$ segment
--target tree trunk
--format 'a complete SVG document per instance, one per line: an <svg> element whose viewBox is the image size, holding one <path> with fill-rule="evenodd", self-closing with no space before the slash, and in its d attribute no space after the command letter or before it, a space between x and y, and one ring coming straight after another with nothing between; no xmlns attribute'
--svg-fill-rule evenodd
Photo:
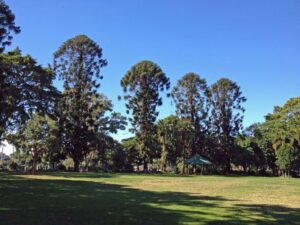
<svg viewBox="0 0 300 225"><path fill-rule="evenodd" d="M144 173L148 172L148 164L146 159L144 157L143 164L143 168L144 166L143 171Z"/></svg>
<svg viewBox="0 0 300 225"><path fill-rule="evenodd" d="M173 165L171 166L174 167L175 167L175 172L177 175L178 171L177 162L177 157L175 156Z"/></svg>
<svg viewBox="0 0 300 225"><path fill-rule="evenodd" d="M36 147L35 147L33 148L32 149L33 162L32 169L32 175L35 175L36 171L36 164L38 157L38 151Z"/></svg>
<svg viewBox="0 0 300 225"><path fill-rule="evenodd" d="M185 174L185 157L183 157L183 161L182 174Z"/></svg>
<svg viewBox="0 0 300 225"><path fill-rule="evenodd" d="M74 163L74 170L75 172L79 172L79 160L76 158L73 159Z"/></svg>
<svg viewBox="0 0 300 225"><path fill-rule="evenodd" d="M273 171L272 172L273 176L278 176L278 172L275 168L271 170Z"/></svg>
<svg viewBox="0 0 300 225"><path fill-rule="evenodd" d="M36 169L36 161L33 157L32 173L32 175L35 175Z"/></svg>
<svg viewBox="0 0 300 225"><path fill-rule="evenodd" d="M247 165L244 165L242 166L245 174L247 173Z"/></svg>
<svg viewBox="0 0 300 225"><path fill-rule="evenodd" d="M162 171L165 172L166 172L166 167L167 167L166 163L167 159L167 149L166 142L164 136L162 138L162 152L161 157L162 167Z"/></svg>
<svg viewBox="0 0 300 225"><path fill-rule="evenodd" d="M89 168L89 164L91 160L91 156L90 158L88 154L85 158L85 164L84 171L87 172L88 172Z"/></svg>
<svg viewBox="0 0 300 225"><path fill-rule="evenodd" d="M185 174L186 165L185 160L186 162L186 156L185 145L183 148L183 163L182 174Z"/></svg>
<svg viewBox="0 0 300 225"><path fill-rule="evenodd" d="M167 171L167 167L166 163L164 163L163 170L163 172L166 172Z"/></svg>
<svg viewBox="0 0 300 225"><path fill-rule="evenodd" d="M226 166L225 170L227 174L230 174L231 170L231 166L230 159L228 159L225 166Z"/></svg>

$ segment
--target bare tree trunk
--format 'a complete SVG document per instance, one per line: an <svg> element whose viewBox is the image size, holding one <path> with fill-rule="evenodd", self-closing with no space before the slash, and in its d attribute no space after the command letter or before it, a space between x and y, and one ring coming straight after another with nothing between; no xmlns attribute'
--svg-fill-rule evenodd
<svg viewBox="0 0 300 225"><path fill-rule="evenodd" d="M36 167L38 156L38 151L36 147L33 147L32 150L33 161L32 170L32 175L35 175L36 171Z"/></svg>
<svg viewBox="0 0 300 225"><path fill-rule="evenodd" d="M184 151L183 158L183 163L182 174L185 174L185 165L186 167L185 162L185 153Z"/></svg>
<svg viewBox="0 0 300 225"><path fill-rule="evenodd" d="M226 168L225 169L227 174L230 174L231 170L231 166L230 159L227 159L226 166L225 164Z"/></svg>
<svg viewBox="0 0 300 225"><path fill-rule="evenodd" d="M36 169L36 162L34 158L33 159L32 171L32 175L35 175Z"/></svg>
<svg viewBox="0 0 300 225"><path fill-rule="evenodd" d="M88 154L87 155L85 158L85 164L84 171L88 172L89 168L89 164L91 160L91 156L89 155L92 153Z"/></svg>
<svg viewBox="0 0 300 225"><path fill-rule="evenodd" d="M72 159L74 160L74 170L75 172L79 172L79 160L76 158Z"/></svg>
<svg viewBox="0 0 300 225"><path fill-rule="evenodd" d="M146 159L144 157L143 164L143 168L144 166L143 170L144 174L146 172L148 172L148 164Z"/></svg>

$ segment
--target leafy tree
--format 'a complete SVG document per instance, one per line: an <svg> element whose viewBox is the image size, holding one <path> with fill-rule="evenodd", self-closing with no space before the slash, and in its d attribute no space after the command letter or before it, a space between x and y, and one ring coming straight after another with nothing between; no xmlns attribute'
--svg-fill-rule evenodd
<svg viewBox="0 0 300 225"><path fill-rule="evenodd" d="M137 170L139 171L139 166L142 165L142 158L140 158L138 145L136 137L130 137L132 138L123 139L122 141L122 145L127 157L127 160L128 164L132 166L132 170L134 165L136 165Z"/></svg>
<svg viewBox="0 0 300 225"><path fill-rule="evenodd" d="M253 136L239 135L236 139L237 144L236 142L235 150L233 156L233 161L237 160L243 167L245 172L246 172L247 168L252 167L254 167L257 173L261 173L261 174L265 173L266 169L266 165L265 156L263 150L260 148L259 143L255 136Z"/></svg>
<svg viewBox="0 0 300 225"><path fill-rule="evenodd" d="M210 90L209 105L210 103L211 113L210 117L211 125L211 131L216 138L218 146L215 156L215 160L224 167L225 171L229 172L231 169L231 161L233 153L234 141L235 138L239 133L242 127L243 114L244 110L242 103L246 101L246 98L243 96L239 86L234 82L226 78L222 78L212 85Z"/></svg>
<svg viewBox="0 0 300 225"><path fill-rule="evenodd" d="M207 98L208 90L205 79L202 79L198 74L192 73L187 73L183 78L178 81L176 86L173 89L171 95L175 103L177 115L183 118L189 119L194 125L195 129L195 135L196 139L191 150L190 155L194 155L197 151L203 152L204 144L204 139L206 131L207 125L206 121L207 115Z"/></svg>
<svg viewBox="0 0 300 225"><path fill-rule="evenodd" d="M123 145L116 141L114 141L114 145L112 149L111 150L111 161L112 161L111 165L111 169L114 171L122 171L129 172L133 171L133 160L135 156L132 155L130 151L128 153L128 149L125 149Z"/></svg>
<svg viewBox="0 0 300 225"><path fill-rule="evenodd" d="M175 140L174 139L174 134L176 130L174 129L177 121L177 117L173 116L170 116L168 117L158 121L157 125L158 139L161 145L162 150L161 153L161 161L163 168L164 171L166 171L168 158L170 153L173 149L171 151L171 147Z"/></svg>
<svg viewBox="0 0 300 225"><path fill-rule="evenodd" d="M276 155L278 159L277 159L276 163L281 171L283 171L283 172L285 176L287 175L288 177L292 168L293 162L295 159L295 154L294 150L292 146L288 144L281 144L276 151Z"/></svg>
<svg viewBox="0 0 300 225"><path fill-rule="evenodd" d="M162 146L161 162L165 171L168 163L169 163L177 173L177 164L181 161L183 166L182 173L186 172L185 171L185 161L190 155L191 149L194 143L195 139L195 132L194 124L188 119L181 119L176 116L172 115L158 121L158 134L159 140Z"/></svg>
<svg viewBox="0 0 300 225"><path fill-rule="evenodd" d="M15 16L6 3L2 0L0 0L0 53L4 52L5 48L5 46L10 45L13 37L12 38L12 33L19 33L20 31L20 27L16 26L15 23Z"/></svg>
<svg viewBox="0 0 300 225"><path fill-rule="evenodd" d="M237 143L234 147L233 153L234 151L234 156L232 160L232 161L235 165L242 166L245 173L250 171L252 164L253 166L253 161L254 157L252 149L242 146L244 144L240 144L239 142L242 140L237 140L238 144Z"/></svg>
<svg viewBox="0 0 300 225"><path fill-rule="evenodd" d="M103 151L104 144L107 139L107 132L115 132L120 128L124 129L125 124L125 118L118 113L112 112L112 103L104 96L98 93L97 90L100 86L99 79L102 79L102 75L100 74L101 68L107 64L106 60L102 59L102 50L99 45L84 35L78 35L64 43L55 54L54 63L55 72L64 82L64 91L60 102L58 108L60 120L61 133L63 138L63 147L66 153L70 155L74 162L74 170L79 172L79 163L93 150ZM110 111L111 116L104 115Z"/></svg>
<svg viewBox="0 0 300 225"><path fill-rule="evenodd" d="M193 155L189 154L192 152L193 145L195 141L195 128L193 123L188 119L181 119L178 124L177 131L177 136L179 143L180 148L182 149L182 154L181 152L182 158L182 173L184 174L187 172L188 168L185 162L186 162L187 159Z"/></svg>
<svg viewBox="0 0 300 225"><path fill-rule="evenodd" d="M101 98L97 92L97 88L101 85L97 81L103 77L100 73L101 68L107 64L106 60L102 59L102 50L99 45L86 36L84 35L79 35L66 41L54 54L54 70L60 79L64 81L64 91L58 107L60 121L61 133L63 140L63 147L67 154L71 156L74 161L74 170L79 172L79 164L86 154L90 152L93 147L95 148L94 139L97 128L97 126L95 114L101 106Z"/></svg>
<svg viewBox="0 0 300 225"><path fill-rule="evenodd" d="M16 97L14 92L11 87L15 83L10 83L9 79L11 79L13 71L10 65L10 60L8 60L8 55L1 54L0 57L0 142L1 144L3 134L7 127L10 123L9 120L13 120L11 119L13 112L17 111L15 105ZM5 46L10 45L12 40L12 33L20 33L20 28L15 25L15 16L6 3L2 0L0 0L0 53L3 53L5 49ZM15 77L16 73L12 76Z"/></svg>
<svg viewBox="0 0 300 225"><path fill-rule="evenodd" d="M18 168L16 168L20 170L27 171L32 170L32 158L31 154L27 151L22 151L20 147L21 146L16 146L16 151L13 152L10 156L10 160L11 164L12 162L16 163ZM15 146L15 142L10 142L8 143L13 143Z"/></svg>
<svg viewBox="0 0 300 225"><path fill-rule="evenodd" d="M260 164L264 164L264 166L259 166L265 170L271 170L273 175L277 175L277 169L276 160L275 149L273 148L272 139L268 130L269 130L265 123L261 124L256 123L247 128L245 133L251 140L253 146L257 145L257 148L263 153L259 153L256 157L260 155L262 155L259 157L261 160L256 159L257 161L256 165Z"/></svg>
<svg viewBox="0 0 300 225"><path fill-rule="evenodd" d="M261 150L263 152L264 164L264 168L272 170L272 174L275 175L277 172L277 167L275 163L276 159L275 153L275 149L272 146L272 140L269 134L268 129L265 125L266 124L261 124L255 123L257 124L253 124L246 129L246 136L248 136L251 140L251 142L255 143Z"/></svg>
<svg viewBox="0 0 300 225"><path fill-rule="evenodd" d="M36 169L37 163L42 160L50 161L54 158L56 154L59 154L58 149L59 149L58 128L56 122L47 116L43 116L35 114L32 119L27 122L22 128L20 132L14 135L14 144L21 150L28 153L32 155L32 173L34 174Z"/></svg>
<svg viewBox="0 0 300 225"><path fill-rule="evenodd" d="M275 149L274 149L271 141L268 137L263 135L261 139L259 141L259 143L258 143L264 154L265 161L266 165L267 168L271 170L273 175L277 175L278 173L278 168L276 164L276 156Z"/></svg>
<svg viewBox="0 0 300 225"><path fill-rule="evenodd" d="M92 151L84 157L85 161L89 161L90 157L94 163L97 158L96 155L98 156L99 162L103 170L107 170L108 166L107 158L107 154L109 150L113 151L120 148L119 147L120 144L115 141L110 135L110 134L119 132L117 130L124 130L127 123L126 118L119 113L113 111L113 105L111 101L107 99L108 98L100 93L97 101L102 104L92 112L92 117L94 118L96 127L96 133L94 138L95 144L95 148L92 148ZM86 170L88 169L87 167L89 163L86 163Z"/></svg>
<svg viewBox="0 0 300 225"><path fill-rule="evenodd" d="M147 171L148 167L148 162L153 158L154 154L153 150L156 144L155 140L156 131L154 123L159 113L157 112L156 108L162 104L162 98L159 94L159 92L169 88L170 84L169 80L159 66L149 61L142 61L132 67L121 80L121 85L124 91L124 98L127 102L126 105L128 114L131 110L133 116L130 120L132 124L132 131L137 132L137 139L139 146L140 154L143 159L144 165L144 171Z"/></svg>
<svg viewBox="0 0 300 225"><path fill-rule="evenodd" d="M14 130L24 123L26 121L31 118L32 113L37 112L52 114L55 100L58 95L57 90L52 86L52 82L55 77L50 68L44 68L35 61L30 55L22 56L19 49L15 49L15 50L6 54L0 54L0 100L0 141L3 137L4 132L10 129Z"/></svg>
<svg viewBox="0 0 300 225"><path fill-rule="evenodd" d="M267 133L272 140L272 143L277 159L276 163L279 167L284 173L290 173L291 170L300 170L300 97L295 97L287 101L283 107L275 107L273 113L266 116L266 121L263 125L267 131Z"/></svg>

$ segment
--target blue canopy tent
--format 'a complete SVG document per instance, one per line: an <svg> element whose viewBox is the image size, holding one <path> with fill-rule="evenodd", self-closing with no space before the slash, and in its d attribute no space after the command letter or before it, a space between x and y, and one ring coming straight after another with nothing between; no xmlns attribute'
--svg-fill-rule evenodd
<svg viewBox="0 0 300 225"><path fill-rule="evenodd" d="M197 153L195 155L190 158L186 160L186 164L189 165L194 165L192 166L200 165L201 167L201 173L202 175L203 166L213 165L211 164L213 163L203 157Z"/></svg>

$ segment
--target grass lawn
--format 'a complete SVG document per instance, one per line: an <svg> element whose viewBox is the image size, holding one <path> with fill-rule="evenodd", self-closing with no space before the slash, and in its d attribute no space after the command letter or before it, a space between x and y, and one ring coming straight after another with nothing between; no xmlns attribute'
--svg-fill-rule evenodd
<svg viewBox="0 0 300 225"><path fill-rule="evenodd" d="M292 224L300 224L300 179L285 178L255 177L182 176L122 174L80 173L52 173L33 176L29 175L19 175L0 173L0 225L67 225L72 224L89 225L100 224L145 225L203 224L207 225L218 224L226 225L231 224L262 224L266 225L273 224L285 225Z"/></svg>

